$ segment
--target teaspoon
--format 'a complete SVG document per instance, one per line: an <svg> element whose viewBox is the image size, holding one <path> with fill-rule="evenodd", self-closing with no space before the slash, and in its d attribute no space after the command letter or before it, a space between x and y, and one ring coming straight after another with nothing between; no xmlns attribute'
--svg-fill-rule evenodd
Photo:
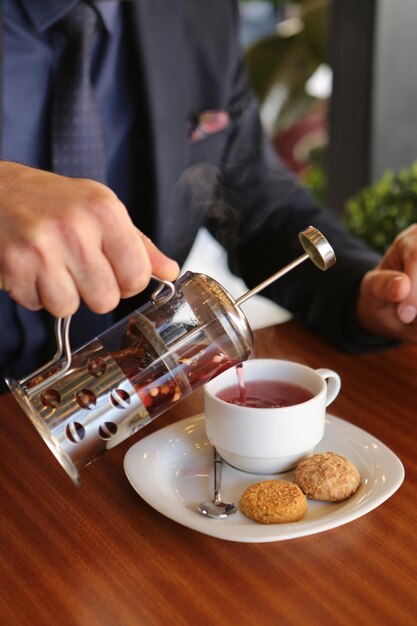
<svg viewBox="0 0 417 626"><path fill-rule="evenodd" d="M200 503L198 509L201 514L214 519L223 519L237 512L236 506L232 503L226 503L222 502L220 490L222 466L223 460L214 446L214 456L213 460L214 464L214 496L212 501Z"/></svg>

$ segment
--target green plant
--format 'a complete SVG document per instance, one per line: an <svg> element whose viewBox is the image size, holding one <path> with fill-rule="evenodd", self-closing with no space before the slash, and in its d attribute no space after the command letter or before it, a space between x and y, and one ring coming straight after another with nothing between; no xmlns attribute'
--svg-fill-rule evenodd
<svg viewBox="0 0 417 626"><path fill-rule="evenodd" d="M408 168L405 168L396 173L390 170L386 171L380 180L362 190L355 196L347 201L343 218L344 223L349 230L379 252L383 253L392 241L400 232L413 223L417 222L417 161Z"/></svg>
<svg viewBox="0 0 417 626"><path fill-rule="evenodd" d="M326 203L327 177L325 168L321 163L315 162L311 162L300 177L301 182L309 189L319 203L323 205Z"/></svg>

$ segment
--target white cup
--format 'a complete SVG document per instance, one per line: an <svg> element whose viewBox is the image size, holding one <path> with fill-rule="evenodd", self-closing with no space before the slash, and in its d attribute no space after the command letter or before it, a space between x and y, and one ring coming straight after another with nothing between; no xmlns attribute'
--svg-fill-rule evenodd
<svg viewBox="0 0 417 626"><path fill-rule="evenodd" d="M205 425L208 439L217 449L219 453L230 465L247 472L266 474L284 472L294 468L301 459L312 453L324 434L326 408L338 395L341 385L340 377L335 371L324 368L316 369L291 361L272 359L250 359L243 364L244 376L245 381L255 380L260 381L274 380L296 384L308 390L313 394L312 398L298 404L275 408L255 408L233 404L218 398L217 394L228 387L237 385L237 376L236 369L232 368L222 373L204 386Z"/></svg>

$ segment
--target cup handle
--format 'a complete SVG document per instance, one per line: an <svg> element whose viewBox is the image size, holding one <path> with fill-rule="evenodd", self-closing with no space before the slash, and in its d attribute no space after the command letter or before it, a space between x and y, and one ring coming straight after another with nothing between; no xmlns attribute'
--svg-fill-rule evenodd
<svg viewBox="0 0 417 626"><path fill-rule="evenodd" d="M341 379L339 375L335 371L325 368L319 368L314 371L326 380L327 387L326 408L336 398L340 390L341 386Z"/></svg>

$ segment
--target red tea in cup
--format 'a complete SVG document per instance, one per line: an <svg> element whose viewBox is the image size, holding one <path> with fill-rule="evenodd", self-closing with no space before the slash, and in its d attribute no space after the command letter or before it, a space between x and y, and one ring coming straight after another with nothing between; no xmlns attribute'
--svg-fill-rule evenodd
<svg viewBox="0 0 417 626"><path fill-rule="evenodd" d="M299 385L287 382L275 380L250 380L245 382L243 386L237 385L233 385L221 390L216 394L218 398L232 404L254 408L280 408L300 404L312 398L313 394L307 389Z"/></svg>
<svg viewBox="0 0 417 626"><path fill-rule="evenodd" d="M240 470L258 474L272 474L289 471L294 468L301 459L311 454L323 437L326 421L326 408L337 397L341 383L338 373L326 368L314 369L296 362L277 359L254 359L247 360L241 368L230 368L204 385L204 408L206 433L209 441L227 463ZM241 396L242 385L247 393L246 398Z"/></svg>

